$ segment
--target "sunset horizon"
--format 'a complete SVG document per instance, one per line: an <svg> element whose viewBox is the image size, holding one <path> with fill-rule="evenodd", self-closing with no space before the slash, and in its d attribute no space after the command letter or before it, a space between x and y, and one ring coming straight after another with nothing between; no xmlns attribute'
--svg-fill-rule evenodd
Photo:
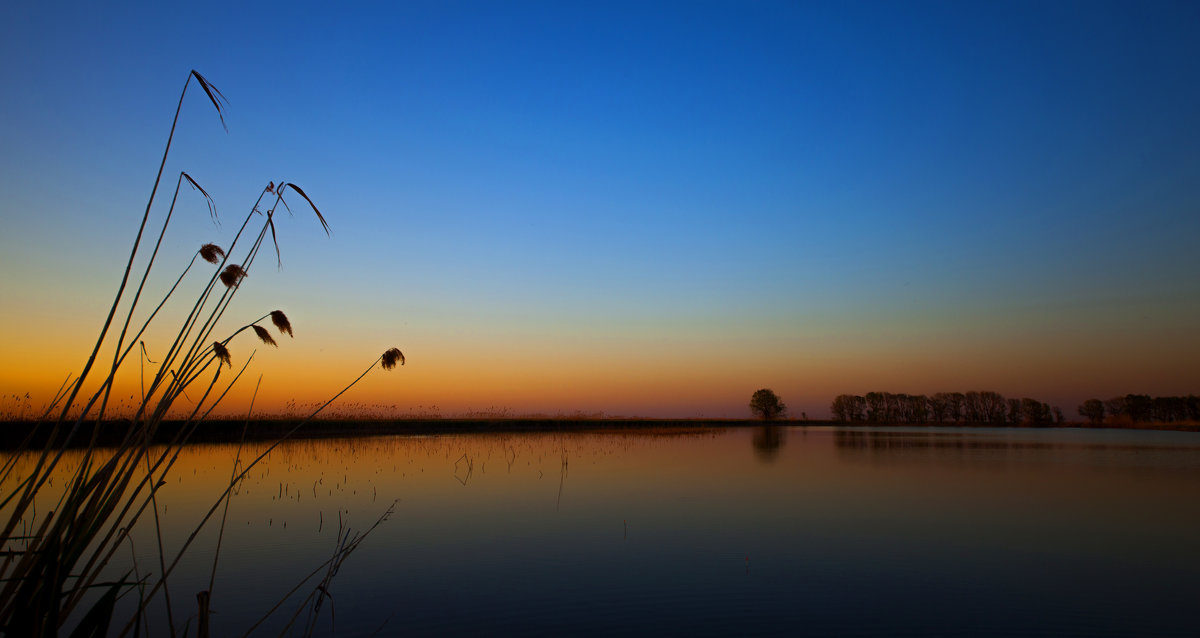
<svg viewBox="0 0 1200 638"><path fill-rule="evenodd" d="M931 0L610 2L421 0L377 4L135 3L28 3L6 8L0 24L0 261L0 634L7 636L794 636L1160 637L1194 635L1200 584L1200 365L1200 2L1168 0Z"/></svg>
<svg viewBox="0 0 1200 638"><path fill-rule="evenodd" d="M417 4L323 21L317 13L266 17L249 9L236 23L145 6L134 22L120 12L83 7L64 18L33 6L13 11L5 44L4 258L6 311L0 315L0 396L36 410L85 362L116 289L183 82L194 67L229 99L221 119L196 86L187 95L150 224L161 224L169 200L161 191L183 170L213 197L219 225L186 181L138 316L143 319L201 243L227 245L262 187L289 182L301 186L329 220L330 236L298 197L276 225L280 265L259 261L219 328L227 334L271 309L287 312L297 329L272 349L245 332L229 345L238 365L255 358L218 413L243 414L261 374L255 411L270 414L333 397L389 346L404 350L409 363L395 374L370 375L338 401L411 413L601 414L634 417L748 417L748 395L762 386L778 392L793 414L827 419L834 396L875 391L915 394L984 390L1056 405L1073 420L1082 400L1136 394L1179 396L1198 393L1200 274L1195 259L1200 91L1184 82L1200 57L1184 34L1188 5L1005 5L988 8L931 3L806 7L767 3L750 7L717 4L589 9L554 6L452 8ZM152 331L145 336L145 363L122 367L112 396L134 398L171 338ZM197 267L180 288L192 291L204 281ZM185 302L164 307L164 317L181 317ZM248 25L283 22L252 36Z"/></svg>

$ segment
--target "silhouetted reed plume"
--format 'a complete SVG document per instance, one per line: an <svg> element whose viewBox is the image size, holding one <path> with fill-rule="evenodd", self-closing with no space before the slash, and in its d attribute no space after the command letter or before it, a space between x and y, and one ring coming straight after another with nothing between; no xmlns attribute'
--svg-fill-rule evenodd
<svg viewBox="0 0 1200 638"><path fill-rule="evenodd" d="M209 243L203 245L199 251L200 256L209 263L218 264L221 259L225 258L225 253L220 247L214 244Z"/></svg>
<svg viewBox="0 0 1200 638"><path fill-rule="evenodd" d="M232 288L240 283L240 281L248 275L244 269L240 266L235 264L230 264L221 272L220 277L221 282L228 288Z"/></svg>
<svg viewBox="0 0 1200 638"><path fill-rule="evenodd" d="M214 354L219 361L231 367L232 367L232 359L230 354L226 347L219 342L213 342L212 346Z"/></svg>
<svg viewBox="0 0 1200 638"><path fill-rule="evenodd" d="M397 362L403 367L405 360L403 353L397 348L391 348L384 353L381 357L381 365L386 370L391 370L396 366Z"/></svg>
<svg viewBox="0 0 1200 638"><path fill-rule="evenodd" d="M289 187L310 204L327 235L330 227L304 190L287 182L265 186L226 250L212 243L202 245L138 330L132 320L163 241L184 180L204 197L213 221L217 223L215 203L206 191L189 175L181 171L172 201L131 301L122 303L156 196L188 86L195 79L215 107L224 128L224 95L193 69L185 82L159 169L110 311L82 371L56 394L45 414L58 411L45 447L24 476L13 478L15 463L0 465L0 550L0 633L7 635L56 635L69 630L68 619L79 619L74 634L108 635L117 599L133 592L137 610L118 634L125 635L145 618L146 608L161 590L171 636L176 634L167 578L210 517L206 516L178 550L173 562L168 562L158 519L157 493L188 439L234 386L254 356L253 351L227 385L216 387L223 366L233 367L227 343L248 327L266 344L277 345L270 333L258 323L269 317L279 331L293 337L291 322L280 310L273 311L222 339L213 335L269 233L278 253L272 214ZM133 417L119 422L120 444L100 454L97 443L101 430L115 427L104 417L117 372L135 346L144 348L142 337L187 276L197 257L218 266L208 277L169 346L159 355L158 372L143 388ZM158 542L159 568L154 575L110 577L113 559L148 509L155 517L154 538ZM61 494L44 495L62 458L87 419L95 422L92 438ZM182 395L194 404L182 427L165 445L153 446L159 425ZM75 403L103 345L113 348L113 361L98 389L86 402ZM288 432L288 437L365 376L365 372ZM246 229L269 194L275 198L259 228ZM394 347L375 361L388 369L405 359ZM215 507L227 502L234 486L257 461L243 468L217 500ZM58 500L52 514L38 513L33 506L40 497ZM207 388L194 400L183 393L204 376ZM126 315L115 339L109 336L119 306ZM240 264L226 264L232 253L250 243Z"/></svg>
<svg viewBox="0 0 1200 638"><path fill-rule="evenodd" d="M251 326L258 338L266 344L273 346L278 347L277 343L268 331L260 326L256 324Z"/></svg>
<svg viewBox="0 0 1200 638"><path fill-rule="evenodd" d="M285 333L294 338L292 327L286 315L281 310L275 310L270 313L271 321L281 333Z"/></svg>

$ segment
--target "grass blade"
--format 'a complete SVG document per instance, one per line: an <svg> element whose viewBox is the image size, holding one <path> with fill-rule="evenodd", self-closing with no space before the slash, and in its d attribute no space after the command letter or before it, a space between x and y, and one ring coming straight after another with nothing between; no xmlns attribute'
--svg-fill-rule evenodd
<svg viewBox="0 0 1200 638"><path fill-rule="evenodd" d="M208 206L210 216L215 224L219 224L218 216L216 211L215 202L203 187L202 187L192 178L185 172L181 172L182 176L187 179L187 180L193 188L199 191L204 197Z"/></svg>
<svg viewBox="0 0 1200 638"><path fill-rule="evenodd" d="M269 217L268 220L268 225L270 229L271 233L271 237L277 254L277 266L281 269L281 256L279 246L278 246L275 228L273 222L273 218Z"/></svg>
<svg viewBox="0 0 1200 638"><path fill-rule="evenodd" d="M329 227L326 221L318 209L312 201L300 187L292 183L285 183L280 191L289 187L295 191L309 203L320 221L327 235L330 235Z"/></svg>
<svg viewBox="0 0 1200 638"><path fill-rule="evenodd" d="M206 93L217 111L224 130L228 133L228 128L223 116L224 110L222 104L228 105L228 99L214 86L209 82L197 71L193 69L190 74L196 78L201 87Z"/></svg>

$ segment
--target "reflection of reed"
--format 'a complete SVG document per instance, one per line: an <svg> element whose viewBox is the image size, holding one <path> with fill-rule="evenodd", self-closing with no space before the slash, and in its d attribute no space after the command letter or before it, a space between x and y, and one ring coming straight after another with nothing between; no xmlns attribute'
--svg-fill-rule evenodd
<svg viewBox="0 0 1200 638"><path fill-rule="evenodd" d="M559 511L564 484L568 469L568 453L564 450L562 454L560 473L560 483L556 503L556 511Z"/></svg>
<svg viewBox="0 0 1200 638"><path fill-rule="evenodd" d="M465 487L473 474L473 461L464 451L463 455L456 460L454 466L454 477ZM460 471L460 467L465 468L465 474L461 478L459 475Z"/></svg>

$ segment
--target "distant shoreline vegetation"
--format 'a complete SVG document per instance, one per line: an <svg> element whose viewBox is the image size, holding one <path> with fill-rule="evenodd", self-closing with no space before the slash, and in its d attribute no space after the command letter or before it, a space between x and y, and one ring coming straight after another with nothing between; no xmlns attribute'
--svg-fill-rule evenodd
<svg viewBox="0 0 1200 638"><path fill-rule="evenodd" d="M1068 422L1061 409L1033 398L1007 398L994 391L970 391L966 392L940 392L931 396L873 392L862 395L841 394L834 398L830 408L835 423L950 425L1048 426L1079 425ZM1107 400L1089 399L1077 407L1077 414L1087 419L1087 425L1117 427L1142 427L1200 424L1200 395L1153 397L1148 395L1128 394Z"/></svg>
<svg viewBox="0 0 1200 638"><path fill-rule="evenodd" d="M763 420L757 419L649 419L617 417L536 417L481 418L428 417L406 418L330 418L309 421L303 429L294 431L295 420L285 418L207 419L204 428L191 431L188 445L251 442L275 442L285 433L289 439L315 439L378 436L416 436L488 433L496 434L598 432L634 432L647 435L660 434L675 435L718 428L764 426ZM0 449L11 450L27 442L35 424L29 421L7 421L0 418ZM88 439L95 432L94 446L104 447L120 443L121 431L108 421L97 429L95 422L86 422L81 426ZM189 424L184 420L161 421L154 443L167 444ZM779 419L773 425L799 425L805 422ZM808 424L830 424L826 422L808 422ZM34 433L35 444L41 440Z"/></svg>
<svg viewBox="0 0 1200 638"><path fill-rule="evenodd" d="M1106 399L1088 399L1076 407L1076 416L1034 398L1008 398L992 390L911 395L886 392L869 392L864 395L840 394L832 400L829 419L778 417L774 422L781 424L983 426L1026 427L1097 427L1151 429L1184 429L1200 431L1200 395L1156 397L1135 393ZM442 424L440 430L457 431L450 424L494 424L498 430L523 424L537 424L537 430L553 429L552 424L561 424L563 429L575 429L579 423L613 424L618 423L696 424L703 423L740 425L761 424L761 418L721 417L692 417L670 418L613 415L594 411L542 413L519 413L508 407L491 407L447 414L437 405L403 407L397 404L351 402L326 411L314 421L364 424L397 423L403 429L418 424ZM0 395L0 440L24 429L20 425L36 422L47 406L37 407L29 393ZM324 402L303 403L292 400L274 412L259 410L249 421L256 424L296 421L308 416ZM207 420L212 423L245 422L245 414L212 415ZM106 416L103 421L117 423L128 419L119 408L127 403L117 399L113 416Z"/></svg>
<svg viewBox="0 0 1200 638"><path fill-rule="evenodd" d="M1152 397L1148 395L1129 394L1104 400L1090 398L1076 407L1078 417L1070 418L1059 408L1033 398L1007 398L991 390L923 395L871 391L863 395L839 394L831 403L829 419L779 418L771 422L781 425L948 426L1041 427L1085 427L1200 431L1200 395ZM399 405L352 402L313 420L313 437L399 433L430 434L464 432L570 431L583 429L672 428L693 426L734 427L763 425L761 418L684 417L672 418L609 415L602 412L517 413L509 408L491 408L447 415L437 406L418 406L402 412ZM45 408L35 408L29 394L0 396L0 449L11 448L10 440L27 434ZM280 412L260 412L249 420L251 434L279 434L283 423L295 424L318 405L291 401ZM210 416L204 428L196 428L193 436L210 441L225 440L222 432L235 423L239 435L246 415ZM104 422L117 424L128 419L117 416L104 418Z"/></svg>
<svg viewBox="0 0 1200 638"><path fill-rule="evenodd" d="M342 416L309 421L305 428L291 434L291 439L316 439L377 436L424 436L487 433L499 435L543 433L601 432L673 435L716 428L755 428L785 426L870 427L967 427L1127 429L1200 432L1200 420L1161 422L1152 420L1135 422L1121 415L1098 423L1077 420L1058 423L1051 421L1034 424L955 421L923 422L848 421L782 418L767 422L757 418L685 418L679 419L612 417L591 414L554 416L452 417L431 416L403 417ZM209 418L206 427L192 432L188 444L216 444L237 443L241 440L271 442L294 428L295 419L265 416L257 418ZM0 418L0 450L14 450L30 432L35 422ZM165 444L186 422L168 420L161 423L156 442ZM113 443L107 440L120 431L106 424L94 444L104 447ZM92 421L82 425L88 440L95 427Z"/></svg>

